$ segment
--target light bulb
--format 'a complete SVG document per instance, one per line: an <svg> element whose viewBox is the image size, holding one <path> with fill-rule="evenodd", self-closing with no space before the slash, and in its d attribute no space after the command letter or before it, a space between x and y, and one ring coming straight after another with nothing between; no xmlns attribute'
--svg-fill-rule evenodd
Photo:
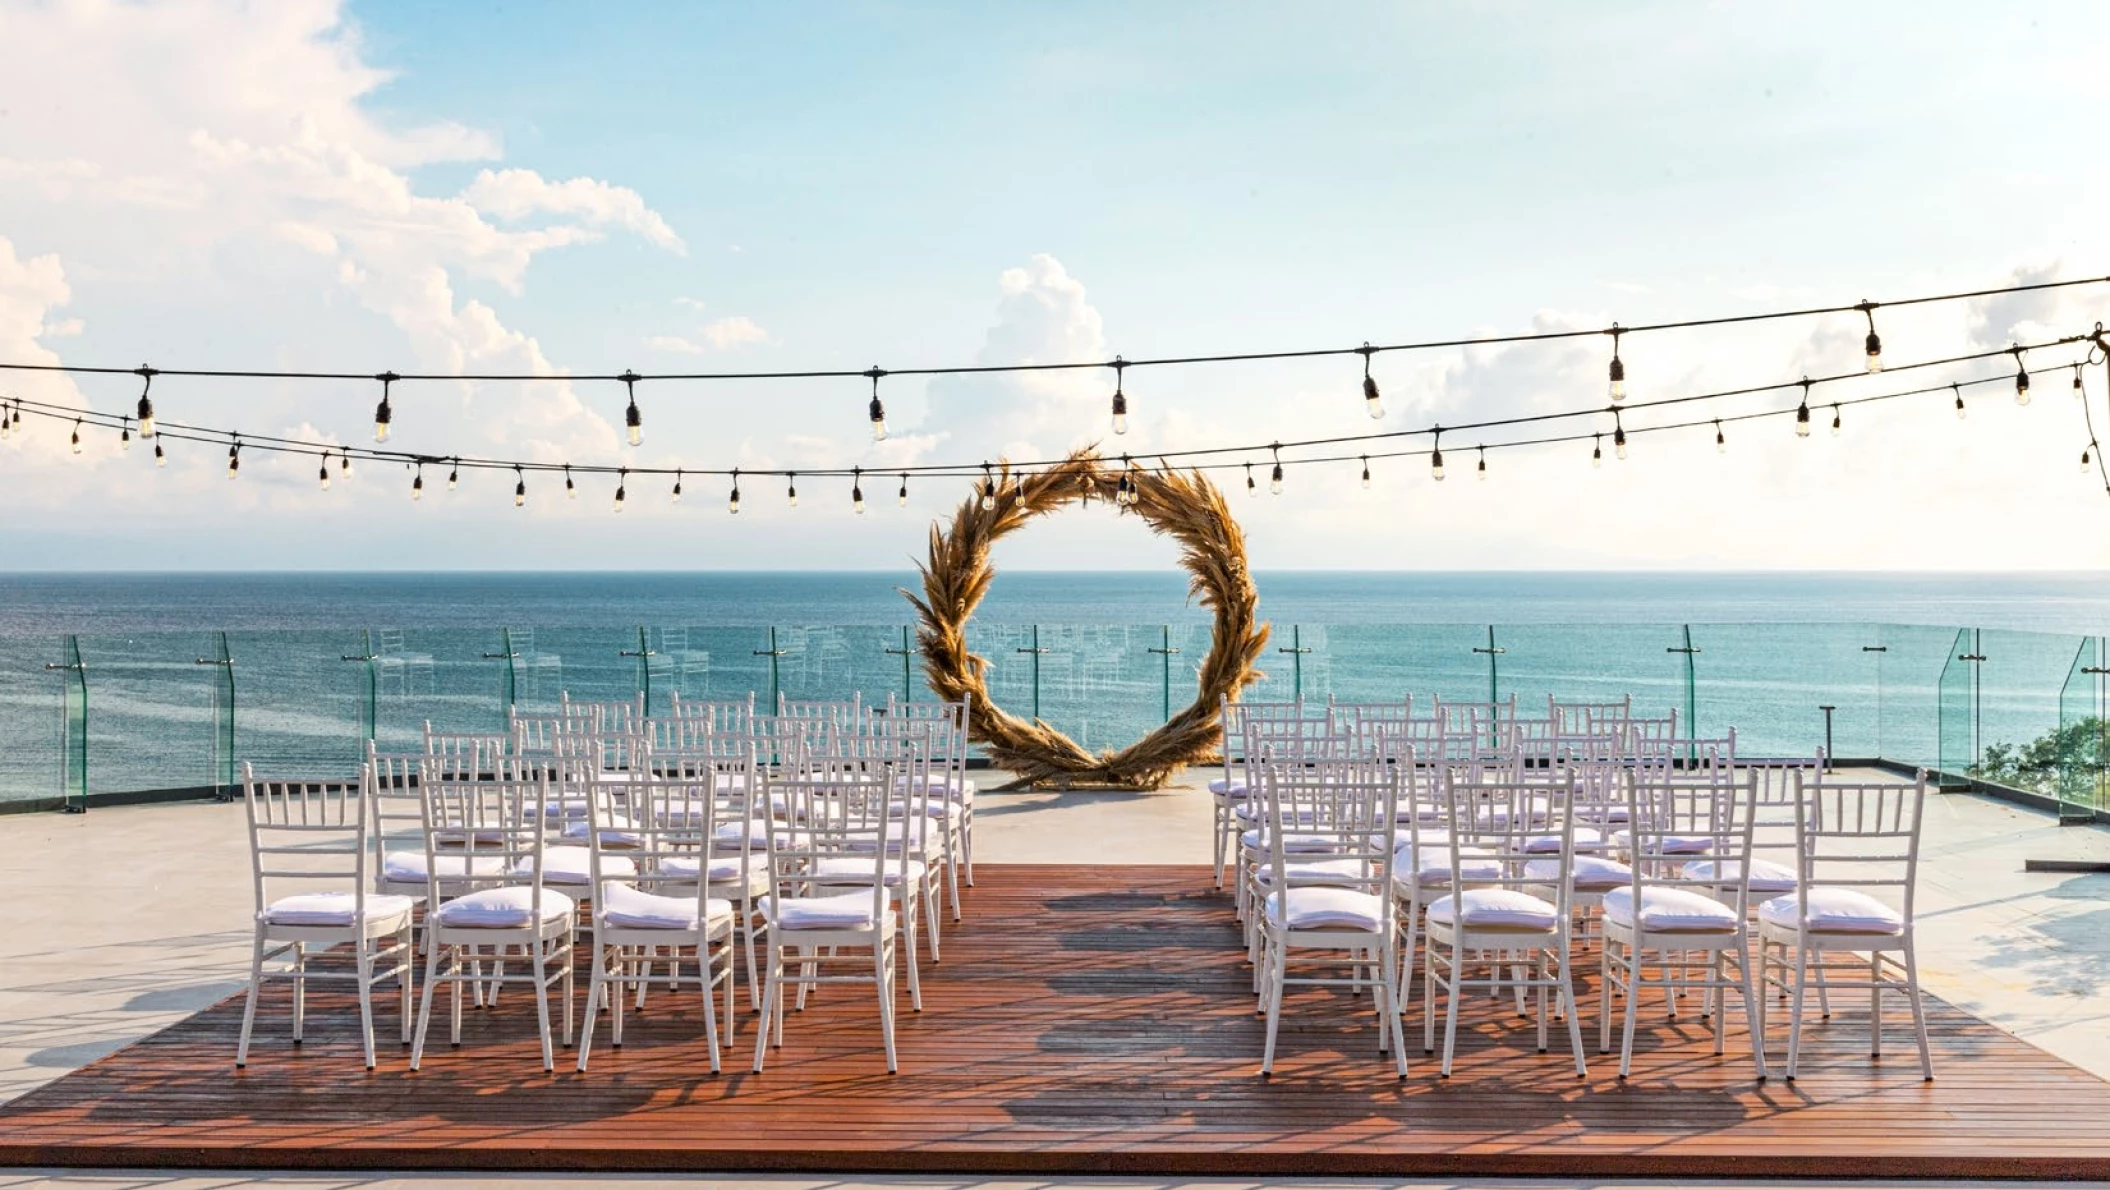
<svg viewBox="0 0 2110 1190"><path fill-rule="evenodd" d="M985 478L980 501L980 506L983 511L993 511L996 507L996 485L990 464L984 463Z"/></svg>
<svg viewBox="0 0 2110 1190"><path fill-rule="evenodd" d="M1246 470L1245 484L1249 498L1257 495L1257 484L1252 472L1252 465L1248 462L1245 466Z"/></svg>
<svg viewBox="0 0 2110 1190"><path fill-rule="evenodd" d="M887 427L882 401L876 396L870 401L869 412L873 441L883 441L887 436Z"/></svg>
<svg viewBox="0 0 2110 1190"><path fill-rule="evenodd" d="M352 476L352 462L349 455L344 453L340 452L340 477L348 479Z"/></svg>
<svg viewBox="0 0 2110 1190"><path fill-rule="evenodd" d="M1612 337L1613 350L1608 369L1608 395L1611 402L1616 405L1626 398L1626 371L1619 353L1619 339L1621 331L1616 322L1609 332Z"/></svg>
<svg viewBox="0 0 2110 1190"><path fill-rule="evenodd" d="M908 503L908 476L904 473L901 477L901 482L897 497L897 502L900 507L906 507Z"/></svg>
<svg viewBox="0 0 2110 1190"><path fill-rule="evenodd" d="M238 447L231 447L228 460L227 479L232 480L237 479L239 464Z"/></svg>
<svg viewBox="0 0 2110 1190"><path fill-rule="evenodd" d="M567 499L571 499L575 500L577 494L573 478L568 465L564 466L565 478L565 488Z"/></svg>
<svg viewBox="0 0 2110 1190"><path fill-rule="evenodd" d="M1477 480L1484 481L1487 479L1488 472L1483 449L1478 456L1476 467Z"/></svg>
<svg viewBox="0 0 2110 1190"><path fill-rule="evenodd" d="M318 471L319 489L323 491L329 491L331 484L331 480L327 464L327 455L324 455Z"/></svg>
<svg viewBox="0 0 2110 1190"><path fill-rule="evenodd" d="M2030 402L2030 378L2026 370L2020 363L2020 356L2017 352L2018 370L2015 379L2016 404L2027 406Z"/></svg>
<svg viewBox="0 0 2110 1190"><path fill-rule="evenodd" d="M1371 357L1376 351L1366 341L1359 350L1364 360L1364 375L1362 381L1362 390L1368 415L1373 419L1381 419L1384 415L1378 386L1370 372Z"/></svg>
<svg viewBox="0 0 2110 1190"><path fill-rule="evenodd" d="M447 490L451 492L456 490L458 485L458 459L450 468L447 484Z"/></svg>
<svg viewBox="0 0 2110 1190"><path fill-rule="evenodd" d="M866 510L865 502L860 483L853 480L852 498L853 502L853 512L858 515L863 515Z"/></svg>
<svg viewBox="0 0 2110 1190"><path fill-rule="evenodd" d="M1593 468L1602 466L1601 435L1593 436L1593 449L1591 460Z"/></svg>
<svg viewBox="0 0 2110 1190"><path fill-rule="evenodd" d="M1810 413L1806 401L1797 409L1795 431L1797 436L1807 438L1811 432Z"/></svg>
<svg viewBox="0 0 2110 1190"><path fill-rule="evenodd" d="M1628 458L1627 440L1623 428L1616 428L1614 438L1616 458L1623 460Z"/></svg>
<svg viewBox="0 0 2110 1190"><path fill-rule="evenodd" d="M1128 429L1128 409L1126 395L1117 391L1112 400L1112 428L1116 434L1125 434Z"/></svg>
<svg viewBox="0 0 2110 1190"><path fill-rule="evenodd" d="M682 473L677 470L677 475L671 490L670 503L679 504L682 497Z"/></svg>
<svg viewBox="0 0 2110 1190"><path fill-rule="evenodd" d="M795 486L795 474L787 475L787 496L788 506L795 509L798 504L798 498Z"/></svg>
<svg viewBox="0 0 2110 1190"><path fill-rule="evenodd" d="M516 507L524 506L526 499L526 485L520 468L516 467L516 476L515 503Z"/></svg>
<svg viewBox="0 0 2110 1190"><path fill-rule="evenodd" d="M1872 331L1867 335L1865 343L1866 369L1868 373L1876 373L1882 371L1881 348L1880 336Z"/></svg>
<svg viewBox="0 0 2110 1190"><path fill-rule="evenodd" d="M157 439L155 446L155 462L157 467L166 467L166 457L162 445Z"/></svg>
<svg viewBox="0 0 2110 1190"><path fill-rule="evenodd" d="M84 452L80 433L81 419L77 419L71 435L71 453L78 455Z"/></svg>
<svg viewBox="0 0 2110 1190"><path fill-rule="evenodd" d="M1361 477L1361 486L1366 490L1370 488L1372 484L1367 456L1364 456Z"/></svg>
<svg viewBox="0 0 2110 1190"><path fill-rule="evenodd" d="M1718 454L1726 454L1726 441L1719 422L1716 425L1717 432L1715 442Z"/></svg>
<svg viewBox="0 0 2110 1190"><path fill-rule="evenodd" d="M414 502L421 501L424 487L421 468L414 476L411 492L411 497Z"/></svg>
<svg viewBox="0 0 2110 1190"><path fill-rule="evenodd" d="M624 378L627 386L632 388L625 414L628 444L634 447L641 444L641 413L634 399L634 375L626 373Z"/></svg>
<svg viewBox="0 0 2110 1190"><path fill-rule="evenodd" d="M1831 425L1831 431L1834 437L1838 437L1843 434L1840 410L1838 406L1833 405L1834 415Z"/></svg>
<svg viewBox="0 0 2110 1190"><path fill-rule="evenodd" d="M127 423L121 428L120 445L122 450L129 450L132 443L132 439L129 424Z"/></svg>
<svg viewBox="0 0 2110 1190"><path fill-rule="evenodd" d="M12 437L12 423L11 412L5 405L0 405L0 442Z"/></svg>
<svg viewBox="0 0 2110 1190"><path fill-rule="evenodd" d="M392 412L388 398L384 397L376 408L374 436L376 443L382 443L388 441L392 416Z"/></svg>
<svg viewBox="0 0 2110 1190"><path fill-rule="evenodd" d="M613 511L619 514L624 511L627 491L627 471L623 471L619 478L619 482L615 494Z"/></svg>
<svg viewBox="0 0 2110 1190"><path fill-rule="evenodd" d="M1273 467L1270 484L1270 493L1278 496L1282 493L1284 485L1284 473L1281 465L1278 461Z"/></svg>
<svg viewBox="0 0 2110 1190"><path fill-rule="evenodd" d="M1432 450L1431 459L1431 473L1433 480L1441 482L1445 477L1445 471L1442 452L1439 445Z"/></svg>
<svg viewBox="0 0 2110 1190"><path fill-rule="evenodd" d="M1965 403L1959 392L1957 390L1954 403L1954 409L1956 417L1960 420L1966 419L1967 411Z"/></svg>
<svg viewBox="0 0 2110 1190"><path fill-rule="evenodd" d="M156 432L155 412L151 400L143 391L137 406L137 414L140 425L140 437L145 438L154 437Z"/></svg>

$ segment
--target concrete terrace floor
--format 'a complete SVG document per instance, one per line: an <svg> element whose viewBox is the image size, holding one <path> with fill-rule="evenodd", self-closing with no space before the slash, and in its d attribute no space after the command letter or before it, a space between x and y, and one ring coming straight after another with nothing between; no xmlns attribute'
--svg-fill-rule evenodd
<svg viewBox="0 0 2110 1190"><path fill-rule="evenodd" d="M10 862L0 868L0 894L15 912L0 942L0 1102L10 1099L239 991L246 966L252 891L240 805L183 804L97 810L83 816L48 814L0 817ZM2110 874L2025 874L2025 858L2110 860L2110 830L2059 826L2046 814L1971 795L1941 795L1928 801L1920 892L1921 967L1927 990L2100 1077L2110 1078ZM977 862L1208 863L1210 809L1202 771L1161 792L984 792L977 803ZM496 1179L449 1177L66 1174L0 1171L0 1190L46 1185L188 1189L273 1183L336 1187L477 1186ZM943 1179L739 1178L718 1183L798 1190L863 1185L932 1187L1048 1185L1038 1178L996 1183ZM1239 1182L1105 1180L1062 1183L1137 1187L1238 1186ZM604 1179L644 1186L668 1181L649 1177ZM1477 1185L1527 1186L1557 1183L1512 1181ZM1329 1179L1313 1186L1373 1185ZM982 772L985 790L1002 777Z"/></svg>

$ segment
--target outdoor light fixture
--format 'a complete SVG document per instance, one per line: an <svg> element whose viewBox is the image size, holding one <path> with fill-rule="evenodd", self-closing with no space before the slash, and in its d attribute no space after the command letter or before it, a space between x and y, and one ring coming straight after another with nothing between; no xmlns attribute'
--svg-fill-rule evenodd
<svg viewBox="0 0 2110 1190"><path fill-rule="evenodd" d="M641 425L641 413L634 397L634 384L640 377L633 372L626 370L619 378L625 383L628 400L625 416L628 443L633 447L640 445L642 440Z"/></svg>
<svg viewBox="0 0 2110 1190"><path fill-rule="evenodd" d="M1624 365L1619 353L1619 338L1622 332L1621 328L1615 323L1608 332L1612 336L1613 352L1608 371L1609 382L1608 393L1610 401L1615 404L1622 402L1626 396L1626 375Z"/></svg>
<svg viewBox="0 0 2110 1190"><path fill-rule="evenodd" d="M853 512L858 515L863 515L866 510L864 498L861 487L861 468L853 468L853 487L852 494Z"/></svg>
<svg viewBox="0 0 2110 1190"><path fill-rule="evenodd" d="M1370 371L1371 358L1377 350L1366 341L1358 351L1363 356L1364 370L1362 389L1367 413L1373 419L1382 419L1383 412L1379 388Z"/></svg>
<svg viewBox="0 0 2110 1190"><path fill-rule="evenodd" d="M1873 311L1876 307L1875 303L1864 300L1856 307L1867 317L1868 331L1865 340L1866 371L1870 373L1880 372L1882 368L1881 353L1882 349L1880 336L1876 331L1873 321Z"/></svg>
<svg viewBox="0 0 2110 1190"><path fill-rule="evenodd" d="M392 410L389 393L390 384L401 377L391 371L375 375L375 379L380 380L383 385L382 397L376 408L374 420L375 424L374 437L377 444L388 441L392 419Z"/></svg>
<svg viewBox="0 0 2110 1190"><path fill-rule="evenodd" d="M888 434L884 407L878 392L879 379L887 373L875 365L865 373L872 379L872 393L868 410L873 441L883 441Z"/></svg>
<svg viewBox="0 0 2110 1190"><path fill-rule="evenodd" d="M1126 434L1128 427L1128 404L1123 387L1123 383L1126 361L1117 355L1111 366L1116 370L1116 391L1113 395L1111 403L1111 418L1113 431L1118 435Z"/></svg>

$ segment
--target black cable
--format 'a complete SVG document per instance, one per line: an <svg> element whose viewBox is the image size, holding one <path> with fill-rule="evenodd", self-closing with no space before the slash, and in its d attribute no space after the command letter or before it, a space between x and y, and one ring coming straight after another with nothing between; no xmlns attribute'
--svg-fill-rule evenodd
<svg viewBox="0 0 2110 1190"><path fill-rule="evenodd" d="M600 382L758 380L869 377L874 369L638 374L633 372L578 374L473 373L313 372L279 370L130 368L61 364L0 363L0 370L229 379L376 380L388 375L397 381L448 381L515 382L563 380ZM1159 357L1118 361L1124 368L1299 359L1478 346L1545 342L1612 335L1613 328L1535 332L1508 335L1285 351ZM1911 306L2109 283L2110 277L2091 277L1920 296L1885 302L1867 302L1684 320L1617 327L1620 336L1657 331L1703 328ZM1114 360L884 369L884 374L933 376L1058 371L1116 367Z"/></svg>

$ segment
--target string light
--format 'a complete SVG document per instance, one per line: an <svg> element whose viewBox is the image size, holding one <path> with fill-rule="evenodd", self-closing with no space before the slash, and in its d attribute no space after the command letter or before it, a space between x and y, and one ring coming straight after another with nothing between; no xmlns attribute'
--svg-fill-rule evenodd
<svg viewBox="0 0 2110 1190"><path fill-rule="evenodd" d="M1363 356L1364 372L1362 382L1362 390L1368 415L1373 419L1382 419L1383 411L1379 388L1370 371L1372 355L1378 350L1365 341L1358 351Z"/></svg>
<svg viewBox="0 0 2110 1190"><path fill-rule="evenodd" d="M239 450L240 446L239 439L237 438L230 444L228 457L227 478L232 481L237 478L239 466Z"/></svg>
<svg viewBox="0 0 2110 1190"><path fill-rule="evenodd" d="M1257 496L1257 483L1252 471L1252 463L1248 461L1244 463L1245 469L1245 487L1249 497Z"/></svg>
<svg viewBox="0 0 2110 1190"><path fill-rule="evenodd" d="M0 402L0 442L12 437L12 427L13 423L10 408L5 402Z"/></svg>
<svg viewBox="0 0 2110 1190"><path fill-rule="evenodd" d="M1431 457L1431 472L1433 480L1440 482L1445 478L1445 474L1442 451L1440 446L1441 428L1437 427L1434 432L1433 445Z"/></svg>
<svg viewBox="0 0 2110 1190"><path fill-rule="evenodd" d="M451 492L457 490L459 479L458 471L460 459L456 457L452 462L447 482L447 490Z"/></svg>
<svg viewBox="0 0 2110 1190"><path fill-rule="evenodd" d="M872 392L868 411L873 441L883 441L887 436L887 427L883 403L878 393L879 379L887 373L875 365L866 373L872 380Z"/></svg>
<svg viewBox="0 0 2110 1190"><path fill-rule="evenodd" d="M795 472L787 473L787 497L788 507L795 509L798 505L798 498L795 483Z"/></svg>
<svg viewBox="0 0 2110 1190"><path fill-rule="evenodd" d="M866 510L864 498L861 487L861 468L853 468L853 485L852 492L853 512L858 515L863 515Z"/></svg>
<svg viewBox="0 0 2110 1190"><path fill-rule="evenodd" d="M1628 459L1627 439L1619 411L1615 409L1615 431L1614 436L1615 454L1618 459L1623 460Z"/></svg>
<svg viewBox="0 0 2110 1190"><path fill-rule="evenodd" d="M678 504L681 500L682 494L682 482L683 472L677 468L674 482L671 490L670 503Z"/></svg>
<svg viewBox="0 0 2110 1190"><path fill-rule="evenodd" d="M613 511L618 514L624 511L627 492L627 468L621 468L618 473L618 486L615 493Z"/></svg>
<svg viewBox="0 0 2110 1190"><path fill-rule="evenodd" d="M132 438L129 418L121 418L120 448L128 452L132 444Z"/></svg>
<svg viewBox="0 0 2110 1190"><path fill-rule="evenodd" d="M76 418L71 436L71 454L78 455L83 454L83 446L80 431L84 419Z"/></svg>
<svg viewBox="0 0 2110 1190"><path fill-rule="evenodd" d="M1601 467L1602 459L1601 441L1602 437L1601 433L1594 433L1593 438L1593 447L1591 461L1593 468Z"/></svg>
<svg viewBox="0 0 2110 1190"><path fill-rule="evenodd" d="M900 477L900 486L897 496L897 502L899 507L906 507L908 503L908 473L902 473Z"/></svg>
<svg viewBox="0 0 2110 1190"><path fill-rule="evenodd" d="M634 397L634 385L640 377L628 369L618 377L625 384L628 400L625 416L628 443L633 447L641 445L641 413Z"/></svg>
<svg viewBox="0 0 2110 1190"><path fill-rule="evenodd" d="M2079 362L2073 366L2072 392L2075 399L2080 401L2084 396L2082 377L2082 366Z"/></svg>
<svg viewBox="0 0 2110 1190"><path fill-rule="evenodd" d="M1626 396L1626 374L1624 365L1619 353L1619 345L1622 328L1615 322L1607 332L1612 337L1613 351L1608 370L1609 384L1608 389L1610 401L1615 404L1622 402Z"/></svg>
<svg viewBox="0 0 2110 1190"><path fill-rule="evenodd" d="M1366 454L1360 457L1362 462L1361 485L1366 490L1372 486L1371 474L1369 468L1369 460Z"/></svg>
<svg viewBox="0 0 2110 1190"><path fill-rule="evenodd" d="M2093 452L2099 448L2096 441L2092 439L2080 456L2080 467L2084 474L2091 469Z"/></svg>
<svg viewBox="0 0 2110 1190"><path fill-rule="evenodd" d="M1865 344L1866 369L1868 373L1876 373L1882 371L1881 350L1881 340L1873 322L1873 311L1878 304L1864 300L1855 307L1866 316L1868 327Z"/></svg>
<svg viewBox="0 0 2110 1190"><path fill-rule="evenodd" d="M1831 431L1834 437L1839 437L1843 433L1840 409L1839 405L1835 403L1832 407L1834 416L1831 425Z"/></svg>
<svg viewBox="0 0 2110 1190"><path fill-rule="evenodd" d="M568 463L563 465L565 480L565 490L567 499L575 500L577 494L570 466Z"/></svg>
<svg viewBox="0 0 2110 1190"><path fill-rule="evenodd" d="M143 378L143 388L137 404L137 415L140 425L141 438L151 438L155 436L156 424L154 409L149 394L155 370L144 364L135 372Z"/></svg>
<svg viewBox="0 0 2110 1190"><path fill-rule="evenodd" d="M2014 382L2017 404L2025 406L2030 403L2030 379L2022 360L2023 348L2016 346L2010 349L2015 358L2018 370Z"/></svg>
<svg viewBox="0 0 2110 1190"><path fill-rule="evenodd" d="M985 461L982 465L984 476L980 501L980 506L983 511L991 511L995 510L997 503L996 483L993 475L991 463Z"/></svg>
<svg viewBox="0 0 2110 1190"><path fill-rule="evenodd" d="M1958 385L1952 382L1951 387L1955 394L1954 407L1955 416L1960 420L1966 419L1967 409Z"/></svg>
<svg viewBox="0 0 2110 1190"><path fill-rule="evenodd" d="M154 458L157 467L166 467L166 457L162 445L157 435L155 445Z"/></svg>
<svg viewBox="0 0 2110 1190"><path fill-rule="evenodd" d="M739 469L735 468L731 473L731 484L728 505L729 514L737 515L740 511L741 493L738 485Z"/></svg>
<svg viewBox="0 0 2110 1190"><path fill-rule="evenodd" d="M340 449L339 453L340 465L340 478L349 480L352 475L352 460L349 453Z"/></svg>
<svg viewBox="0 0 2110 1190"><path fill-rule="evenodd" d="M1279 496L1284 490L1284 470L1280 460L1279 453L1280 448L1279 443L1270 448L1274 451L1274 458L1270 486L1271 494Z"/></svg>
<svg viewBox="0 0 2110 1190"><path fill-rule="evenodd" d="M1715 443L1718 454L1726 454L1726 440L1722 428L1720 420L1716 418L1714 425L1716 430Z"/></svg>
<svg viewBox="0 0 2110 1190"><path fill-rule="evenodd" d="M526 501L526 486L521 467L517 463L514 467L516 474L516 486L514 496L515 507L523 507Z"/></svg>
<svg viewBox="0 0 2110 1190"><path fill-rule="evenodd" d="M375 413L374 439L378 444L388 441L392 419L392 410L389 393L391 384L400 377L395 373L390 371L377 374L375 378L383 383L383 393Z"/></svg>
<svg viewBox="0 0 2110 1190"><path fill-rule="evenodd" d="M327 492L331 485L331 480L328 465L329 454L326 452L321 456L318 474L319 490Z"/></svg>
<svg viewBox="0 0 2110 1190"><path fill-rule="evenodd" d="M416 464L416 470L411 488L411 499L415 502L421 501L424 487L422 476L422 463Z"/></svg>
<svg viewBox="0 0 2110 1190"><path fill-rule="evenodd" d="M1477 479L1484 482L1487 478L1487 468L1484 445L1477 447L1478 457L1476 468Z"/></svg>
<svg viewBox="0 0 2110 1190"><path fill-rule="evenodd" d="M1811 422L1807 396L1812 382L1805 376L1801 381L1802 393L1801 402L1796 412L1795 433L1800 437L1807 438L1811 431Z"/></svg>
<svg viewBox="0 0 2110 1190"><path fill-rule="evenodd" d="M1111 365L1116 373L1116 391L1112 397L1111 410L1112 430L1118 435L1126 434L1128 427L1128 404L1124 389L1124 375L1127 362L1121 357L1117 355Z"/></svg>

